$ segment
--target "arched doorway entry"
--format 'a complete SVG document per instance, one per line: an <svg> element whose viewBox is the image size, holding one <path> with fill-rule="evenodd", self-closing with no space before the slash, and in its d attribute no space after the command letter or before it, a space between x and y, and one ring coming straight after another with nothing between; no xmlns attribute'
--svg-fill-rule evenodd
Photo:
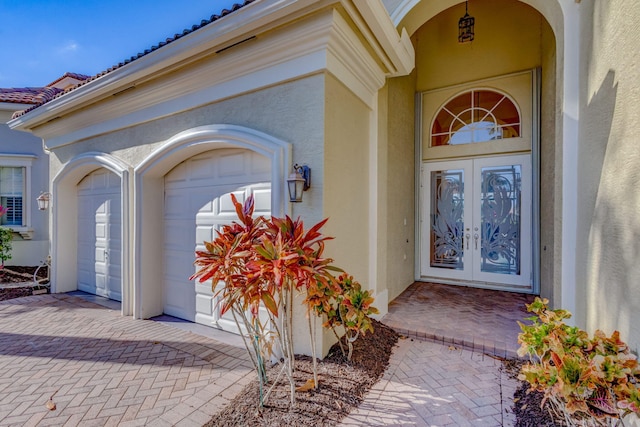
<svg viewBox="0 0 640 427"><path fill-rule="evenodd" d="M69 160L55 176L52 183L53 194L52 211L52 270L51 274L52 292L67 292L79 289L120 301L122 315L130 315L132 311L132 300L131 283L129 279L130 269L129 221L130 167L123 161L107 153L86 152Z"/></svg>
<svg viewBox="0 0 640 427"><path fill-rule="evenodd" d="M426 92L422 93L421 114L422 118L421 143L420 210L421 214L420 241L420 280L426 280L531 293L535 291L532 266L537 218L532 208L538 204L533 195L532 153L538 145L533 129L538 127L537 115L532 112L533 99L538 97L536 82L536 70Z"/></svg>
<svg viewBox="0 0 640 427"><path fill-rule="evenodd" d="M557 143L558 67L555 48L562 45L562 14L558 4L509 0L498 0L494 2L469 1L469 13L475 17L475 40L470 43L458 43L457 22L465 13L464 2L453 1L435 2L402 2L406 7L394 15L398 26L409 29L416 54L416 69L408 78L419 98L416 102L415 145L416 264L415 279L422 280L456 281L460 284L550 295L558 278L555 274L558 254L554 253L555 240L561 238L554 224L557 213L556 202L562 192L559 181L555 181L558 157L562 151L562 145ZM519 278L510 284L503 283L498 277L477 279L484 274L453 279L434 274L428 240L434 224L425 185L429 185L423 171L428 166L443 172L452 169L433 165L443 161L470 162L460 169L467 169L470 178L488 167L515 166L514 177L528 169L532 171L526 178L532 186L521 190L530 194L524 202L529 206L530 220L522 217L517 239L521 243L529 240L518 257L490 249L499 239L488 237L482 245L483 231L482 219L470 222L469 239L465 229L457 244L475 250L474 236L478 233L478 259L502 271L509 271L508 276ZM507 96L520 111L524 125L519 131L519 136L508 141L506 133L490 135L491 141L462 144L455 140L463 136L488 130L482 122L484 116L491 118L494 107L467 110L468 114L484 115L470 120L455 113L449 117L461 126L453 128L454 143L446 147L440 146L435 139L444 137L446 131L434 129L433 124L439 109L465 92L483 95L486 90ZM527 158L500 159L494 166L479 162L493 156L531 156ZM529 83L521 84L506 81L524 74L529 74ZM506 131L506 123L499 122L491 128ZM481 200L483 195L475 192L468 201ZM482 188L475 178L467 186ZM482 216L482 209L478 207L473 215ZM527 97L520 97L517 93L525 91ZM559 29L561 41L555 40ZM522 194L513 198L523 201ZM546 189L540 198L540 188Z"/></svg>

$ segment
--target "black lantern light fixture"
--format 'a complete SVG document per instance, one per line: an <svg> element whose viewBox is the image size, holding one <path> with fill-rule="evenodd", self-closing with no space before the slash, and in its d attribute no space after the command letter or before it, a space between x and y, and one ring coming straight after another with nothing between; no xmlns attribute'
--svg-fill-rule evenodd
<svg viewBox="0 0 640 427"><path fill-rule="evenodd" d="M47 192L40 192L42 193L38 196L36 200L38 205L38 209L41 210L47 210L49 207L50 202L51 198L51 193Z"/></svg>
<svg viewBox="0 0 640 427"><path fill-rule="evenodd" d="M465 3L465 15L459 19L459 25L458 23L459 30L458 39L459 43L463 43L470 42L474 40L474 28L475 18L468 14L468 0Z"/></svg>
<svg viewBox="0 0 640 427"><path fill-rule="evenodd" d="M301 166L296 163L293 167L294 171L289 176L287 180L290 202L302 202L302 193L310 188L310 168L305 165Z"/></svg>

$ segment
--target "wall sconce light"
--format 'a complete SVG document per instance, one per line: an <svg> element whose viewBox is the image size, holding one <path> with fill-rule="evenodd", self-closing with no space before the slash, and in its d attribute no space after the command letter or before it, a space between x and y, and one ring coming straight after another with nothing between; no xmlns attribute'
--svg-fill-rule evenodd
<svg viewBox="0 0 640 427"><path fill-rule="evenodd" d="M293 167L294 171L289 176L287 181L290 199L290 202L302 202L302 193L310 188L310 168L305 165L301 166L296 163Z"/></svg>
<svg viewBox="0 0 640 427"><path fill-rule="evenodd" d="M459 43L470 42L474 40L474 26L475 18L468 14L468 0L465 3L465 15L459 19L459 32L458 39Z"/></svg>
<svg viewBox="0 0 640 427"><path fill-rule="evenodd" d="M36 200L38 205L38 209L41 210L47 210L49 207L50 201L52 196L50 192L42 192L37 198Z"/></svg>

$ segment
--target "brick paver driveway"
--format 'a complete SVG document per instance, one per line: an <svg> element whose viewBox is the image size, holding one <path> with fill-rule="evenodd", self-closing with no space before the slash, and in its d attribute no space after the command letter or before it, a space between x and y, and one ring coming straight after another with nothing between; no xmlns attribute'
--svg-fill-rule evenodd
<svg viewBox="0 0 640 427"><path fill-rule="evenodd" d="M170 425L199 426L206 422L252 378L251 365L244 349L227 345L205 337L151 321L143 321L121 316L118 312L85 301L79 297L58 294L36 296L0 302L0 426L13 425L25 426L102 425L134 426L141 425L164 426ZM45 405L52 395L57 408L51 412Z"/></svg>

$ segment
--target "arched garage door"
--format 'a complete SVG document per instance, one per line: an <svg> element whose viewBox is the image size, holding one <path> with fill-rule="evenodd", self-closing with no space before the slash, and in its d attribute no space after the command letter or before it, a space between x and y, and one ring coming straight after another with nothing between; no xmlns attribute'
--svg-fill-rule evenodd
<svg viewBox="0 0 640 427"><path fill-rule="evenodd" d="M120 177L105 169L99 169L86 176L78 185L78 282L77 286L79 290L109 298L118 301L122 301L121 260L121 200Z"/></svg>
<svg viewBox="0 0 640 427"><path fill-rule="evenodd" d="M169 315L210 326L215 325L226 330L235 330L235 325L232 318L220 318L218 305L212 298L211 284L192 282L188 279L194 272L195 250L204 250L203 242L212 240L221 226L237 219L230 197L233 192L241 203L251 194L255 196L256 215L269 215L271 202L270 188L271 172L269 159L252 151L241 149L219 149L195 156L178 165L165 176L164 264L164 312Z"/></svg>

